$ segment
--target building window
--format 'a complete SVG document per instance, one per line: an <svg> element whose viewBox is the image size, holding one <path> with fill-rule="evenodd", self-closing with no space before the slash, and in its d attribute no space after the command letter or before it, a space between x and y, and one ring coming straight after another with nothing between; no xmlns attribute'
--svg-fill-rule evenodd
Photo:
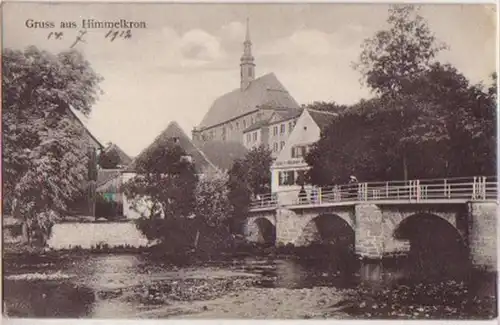
<svg viewBox="0 0 500 325"><path fill-rule="evenodd" d="M309 151L309 146L295 146L291 148L292 152L292 158L300 158L306 156Z"/></svg>
<svg viewBox="0 0 500 325"><path fill-rule="evenodd" d="M273 129L273 134L275 137L278 133L278 126L274 126Z"/></svg>
<svg viewBox="0 0 500 325"><path fill-rule="evenodd" d="M293 171L285 171L283 172L279 172L278 177L279 175L279 185L281 186L285 186L294 185L295 181L295 172Z"/></svg>
<svg viewBox="0 0 500 325"><path fill-rule="evenodd" d="M239 122L236 122L236 128L238 131L239 127Z"/></svg>
<svg viewBox="0 0 500 325"><path fill-rule="evenodd" d="M285 144L285 142L283 141L281 141L280 146L280 150L282 150L284 148Z"/></svg>
<svg viewBox="0 0 500 325"><path fill-rule="evenodd" d="M286 127L286 124L281 124L280 127L280 133L283 134L284 134L286 130L285 131Z"/></svg>
<svg viewBox="0 0 500 325"><path fill-rule="evenodd" d="M288 125L289 127L289 133L291 133L293 129L293 123L291 120Z"/></svg>
<svg viewBox="0 0 500 325"><path fill-rule="evenodd" d="M246 128L246 120L243 120L243 128Z"/></svg>
<svg viewBox="0 0 500 325"><path fill-rule="evenodd" d="M273 152L277 152L278 150L278 144L276 141L273 145Z"/></svg>
<svg viewBox="0 0 500 325"><path fill-rule="evenodd" d="M246 134L246 139L247 143L250 143L251 141L251 134L247 133L249 134Z"/></svg>
<svg viewBox="0 0 500 325"><path fill-rule="evenodd" d="M257 140L257 132L254 132L253 135L253 141L256 142Z"/></svg>

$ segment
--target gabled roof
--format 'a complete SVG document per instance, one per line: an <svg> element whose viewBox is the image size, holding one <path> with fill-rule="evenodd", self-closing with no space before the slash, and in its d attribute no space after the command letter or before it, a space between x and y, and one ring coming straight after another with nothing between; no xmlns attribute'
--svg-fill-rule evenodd
<svg viewBox="0 0 500 325"><path fill-rule="evenodd" d="M108 153L112 151L116 152L118 155L120 159L120 165L124 166L128 165L132 162L132 158L127 155L119 146L113 143L111 143L104 149L104 153Z"/></svg>
<svg viewBox="0 0 500 325"><path fill-rule="evenodd" d="M135 172L137 162L147 156L153 150L161 146L167 146L171 140L178 139L177 143L187 154L191 156L197 172L200 173L206 168L216 168L215 166L198 147L196 147L189 137L185 133L179 125L175 121L170 123L164 131L154 140L152 144L142 151L124 171L129 172Z"/></svg>
<svg viewBox="0 0 500 325"><path fill-rule="evenodd" d="M261 128L262 127L266 126L269 124L269 120L260 120L251 125L242 132L245 133L253 131Z"/></svg>
<svg viewBox="0 0 500 325"><path fill-rule="evenodd" d="M87 127L83 122L77 115L74 110L71 106L64 102L62 102L66 109L69 113L77 122L77 123L81 125L85 131L85 132L89 137L89 138L95 142L96 146L100 148L100 149L104 148L104 147L98 139L89 131Z"/></svg>
<svg viewBox="0 0 500 325"><path fill-rule="evenodd" d="M298 118L302 113L303 112L303 108L295 108L297 109L283 110L276 110L274 114L279 117L276 121L271 121L273 118L273 116L271 117L269 125L270 124L281 123L281 122L289 120L294 118Z"/></svg>
<svg viewBox="0 0 500 325"><path fill-rule="evenodd" d="M312 118L318 126L322 131L331 124L331 123L334 119L338 117L338 114L329 112L321 111L317 110L307 109L307 110Z"/></svg>
<svg viewBox="0 0 500 325"><path fill-rule="evenodd" d="M247 149L239 142L215 141L208 141L200 145L200 148L212 163L222 170L228 170L232 168L233 163L236 159L240 159L244 157L247 153Z"/></svg>
<svg viewBox="0 0 500 325"><path fill-rule="evenodd" d="M279 81L273 73L270 73L253 80L246 89L242 90L238 88L216 99L197 128L201 129L214 126L254 111L260 107L279 108L299 108L298 104Z"/></svg>
<svg viewBox="0 0 500 325"><path fill-rule="evenodd" d="M298 118L302 113L303 109L301 108L292 108L294 109L278 110L274 111L270 118L266 120L262 120L258 121L251 125L242 132L245 133L253 131L269 125L280 123L284 121L287 121L294 118ZM276 115L278 118L274 121L272 121Z"/></svg>

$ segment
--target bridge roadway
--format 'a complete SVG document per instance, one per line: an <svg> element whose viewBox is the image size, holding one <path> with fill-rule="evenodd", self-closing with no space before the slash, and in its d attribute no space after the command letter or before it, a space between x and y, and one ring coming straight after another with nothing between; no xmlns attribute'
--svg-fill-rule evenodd
<svg viewBox="0 0 500 325"><path fill-rule="evenodd" d="M369 258L380 258L387 254L391 254L410 250L410 241L407 235L401 234L409 231L425 220L434 228L444 232L452 229L469 252L470 259L477 266L488 269L496 269L497 253L496 235L498 208L498 186L497 177L479 177L362 183L341 185L325 188L309 187L303 195L299 195L299 190L281 192L262 196L252 201L246 224L246 235L249 240L258 242L271 241L278 245L292 244L296 246L305 246L325 236L325 231L331 232L333 237L352 234L356 253Z"/></svg>

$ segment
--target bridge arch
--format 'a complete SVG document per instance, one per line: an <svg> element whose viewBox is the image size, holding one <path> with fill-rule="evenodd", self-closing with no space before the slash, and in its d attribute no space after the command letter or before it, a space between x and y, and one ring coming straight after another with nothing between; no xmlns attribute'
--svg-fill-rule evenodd
<svg viewBox="0 0 500 325"><path fill-rule="evenodd" d="M457 274L457 271L464 271L468 261L468 251L466 241L454 222L448 218L436 214L428 213L417 213L406 216L394 229L392 236L397 240L401 240L409 242L408 260L408 267L412 272L425 274L426 277L431 276L441 276L451 274Z"/></svg>
<svg viewBox="0 0 500 325"><path fill-rule="evenodd" d="M274 245L276 241L276 231L275 220L267 216L257 216L248 219L246 227L247 237L250 241L255 242L261 244Z"/></svg>
<svg viewBox="0 0 500 325"><path fill-rule="evenodd" d="M324 213L313 217L306 223L296 241L297 246L324 245L329 245L346 248L350 250L354 250L355 240L355 231L352 224L349 221L337 214L331 213Z"/></svg>

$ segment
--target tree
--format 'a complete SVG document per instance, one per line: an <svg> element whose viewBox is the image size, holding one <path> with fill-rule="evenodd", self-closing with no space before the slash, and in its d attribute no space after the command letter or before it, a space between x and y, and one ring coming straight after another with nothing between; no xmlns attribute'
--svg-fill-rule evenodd
<svg viewBox="0 0 500 325"><path fill-rule="evenodd" d="M330 185L334 183L345 183L349 175L353 174L363 181L378 181L394 179L394 175L403 175L402 166L408 167L410 178L432 178L486 175L496 174L496 119L495 82L488 88L481 85L470 85L469 81L452 66L436 63L430 66L430 70L417 79L413 81L414 94L409 94L399 101L394 101L387 97L379 97L353 105L342 114L328 127L305 160L311 165L310 175L312 182L319 185ZM407 155L408 161L403 165L401 151L403 146L408 150ZM400 115L400 104L405 108L405 115Z"/></svg>
<svg viewBox="0 0 500 325"><path fill-rule="evenodd" d="M427 23L418 13L418 8L412 5L392 5L389 11L388 23L391 27L387 30L378 31L373 38L365 40L358 62L353 66L363 74L364 82L391 107L400 112L401 120L397 125L403 133L397 148L402 161L404 180L408 178L408 168L409 156L414 150L412 141L416 138L408 132L414 125L412 117L418 114L419 109L423 110L421 117L428 119L430 108L427 103L421 102L414 92L415 81L421 79L429 70L437 54L448 46L438 41L430 30ZM426 123L418 125L419 133L425 133L428 140L434 129L425 129ZM432 136L440 136L436 134Z"/></svg>
<svg viewBox="0 0 500 325"><path fill-rule="evenodd" d="M230 224L231 232L237 234L241 234L242 229L242 225L247 216L249 207L251 202L251 190L249 185L246 180L246 168L242 161L236 160L229 172L228 187L229 192L228 196L231 206L230 214L231 222Z"/></svg>
<svg viewBox="0 0 500 325"><path fill-rule="evenodd" d="M210 243L203 246L220 247L230 236L229 222L231 206L229 199L229 192L228 183L229 179L228 174L219 170L215 170L208 169L201 175L196 187L195 194L196 202L195 209L195 213L197 224L197 234L195 240L195 248L197 248L200 235L204 232Z"/></svg>
<svg viewBox="0 0 500 325"><path fill-rule="evenodd" d="M387 21L390 26L389 30L382 30L376 33L373 38L366 39L362 45L363 49L359 57L359 61L353 66L363 74L365 83L378 95L399 96L411 92L412 81L419 78L429 70L429 66L440 51L448 48L445 44L438 41L430 30L426 21L418 13L419 8L412 5L391 5Z"/></svg>
<svg viewBox="0 0 500 325"><path fill-rule="evenodd" d="M69 112L70 107L88 115L100 92L98 85L102 78L95 73L81 54L75 51L63 52L57 55L30 47L23 51L5 49L2 63L3 113L2 123L4 159L3 157L4 207L14 216L23 220L28 242L44 244L50 233L51 226L67 209L69 203L84 190L86 176L87 149L89 144L83 134L84 130Z"/></svg>
<svg viewBox="0 0 500 325"><path fill-rule="evenodd" d="M186 156L185 151L179 146L169 142L166 146L156 146L149 151L136 162L136 175L124 185L124 191L135 207L139 210L139 204L146 202L149 206L148 218L152 219L161 217L166 219L185 218L193 214L195 206L195 191L197 180L194 165L189 161L182 158Z"/></svg>
<svg viewBox="0 0 500 325"><path fill-rule="evenodd" d="M241 231L241 226L247 215L250 204L252 198L258 195L267 194L271 194L271 175L270 168L273 161L271 152L266 146L262 145L261 146L252 148L243 158L234 162L229 174L228 186L229 190L229 198L231 205L232 231L237 233Z"/></svg>

